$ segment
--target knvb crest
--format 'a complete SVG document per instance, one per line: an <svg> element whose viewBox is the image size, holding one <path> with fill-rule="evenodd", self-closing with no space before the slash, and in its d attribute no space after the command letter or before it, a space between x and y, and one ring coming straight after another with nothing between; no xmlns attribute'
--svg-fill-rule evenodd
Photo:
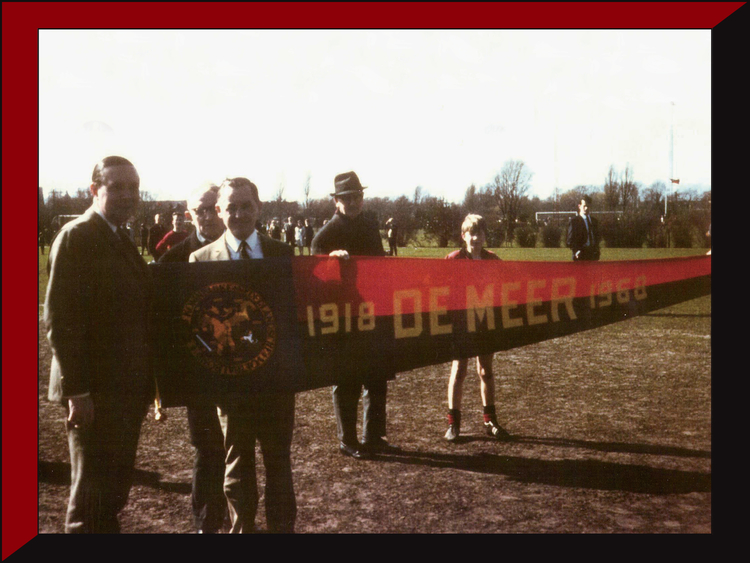
<svg viewBox="0 0 750 563"><path fill-rule="evenodd" d="M205 287L193 294L183 308L181 317L187 326L190 337L187 347L199 363L215 373L232 376L242 375L256 370L267 362L275 350L277 341L277 329L272 310L259 294L234 283L217 283Z"/></svg>

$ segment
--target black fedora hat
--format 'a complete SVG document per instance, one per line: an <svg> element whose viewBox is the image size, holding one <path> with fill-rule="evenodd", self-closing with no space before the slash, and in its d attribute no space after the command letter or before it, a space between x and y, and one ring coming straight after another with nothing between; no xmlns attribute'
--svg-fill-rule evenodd
<svg viewBox="0 0 750 563"><path fill-rule="evenodd" d="M330 194L330 195L335 197L352 193L359 192L365 189L361 184L359 179L355 172L351 171L345 173L339 174L334 178L335 192Z"/></svg>

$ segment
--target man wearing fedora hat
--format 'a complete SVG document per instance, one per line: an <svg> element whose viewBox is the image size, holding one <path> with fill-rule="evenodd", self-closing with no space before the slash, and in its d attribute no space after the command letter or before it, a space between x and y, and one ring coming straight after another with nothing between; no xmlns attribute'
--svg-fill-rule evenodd
<svg viewBox="0 0 750 563"><path fill-rule="evenodd" d="M366 458L372 453L390 448L385 439L386 431L386 379L393 378L377 374L363 373L361 377L351 381L343 382L333 387L333 401L341 453L356 459ZM314 237L312 243L312 254L333 256L344 258L351 256L384 256L385 254L377 222L363 214L363 188L356 173L352 171L335 176L335 190L331 195L334 199L336 210L333 216ZM363 443L358 442L356 430L357 408L363 386Z"/></svg>

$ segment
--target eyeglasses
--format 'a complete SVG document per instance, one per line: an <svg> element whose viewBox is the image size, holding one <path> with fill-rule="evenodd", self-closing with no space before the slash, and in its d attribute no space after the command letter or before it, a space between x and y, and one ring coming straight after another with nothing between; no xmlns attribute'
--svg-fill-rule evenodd
<svg viewBox="0 0 750 563"><path fill-rule="evenodd" d="M215 207L211 206L201 206L192 210L192 212L197 216L201 217L210 214L217 214Z"/></svg>
<svg viewBox="0 0 750 563"><path fill-rule="evenodd" d="M238 205L236 204L231 204L227 205L225 211L231 215L235 215L241 211L246 212L252 212L255 208L255 204L252 202L246 202Z"/></svg>

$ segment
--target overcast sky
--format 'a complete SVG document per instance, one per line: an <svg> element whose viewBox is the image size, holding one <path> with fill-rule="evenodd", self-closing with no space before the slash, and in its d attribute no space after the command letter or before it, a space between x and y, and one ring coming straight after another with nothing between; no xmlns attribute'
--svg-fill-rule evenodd
<svg viewBox="0 0 750 563"><path fill-rule="evenodd" d="M508 159L522 159L532 174L531 195L548 198L556 185L563 191L581 184L601 186L610 164L620 171L628 164L642 186L670 179L670 126L674 124L674 174L684 186L711 187L710 30L39 30L39 185L46 189L74 190L88 185L94 164L105 155L118 154L129 158L139 170L142 188L158 199L183 199L196 186L230 176L247 176L259 186L262 199L272 199L282 183L286 200L300 200L309 173L312 197L328 196L335 174L354 169L371 196L411 196L418 185L427 193L460 202L469 184L487 185Z"/></svg>

